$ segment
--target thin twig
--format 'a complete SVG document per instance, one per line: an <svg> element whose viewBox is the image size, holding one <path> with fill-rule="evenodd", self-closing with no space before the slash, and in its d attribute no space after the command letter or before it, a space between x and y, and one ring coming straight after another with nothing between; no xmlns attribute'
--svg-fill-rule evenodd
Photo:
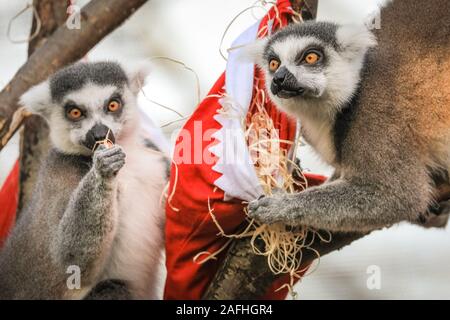
<svg viewBox="0 0 450 320"><path fill-rule="evenodd" d="M7 32L7 37L10 42L13 43L17 44L22 43L27 43L31 41L36 38L39 34L41 29L42 23L36 8L33 4L27 4L25 8L21 10L16 14L12 17L8 23ZM12 25L15 20L29 9L30 8L32 8L33 13L35 21L36 21L36 28L34 32L29 36L25 39L23 39L17 40L12 38L11 33Z"/></svg>

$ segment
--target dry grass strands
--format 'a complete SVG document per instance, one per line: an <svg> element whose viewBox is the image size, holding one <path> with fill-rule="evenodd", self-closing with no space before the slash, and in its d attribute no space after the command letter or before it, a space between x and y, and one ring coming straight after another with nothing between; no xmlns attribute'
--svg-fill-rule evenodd
<svg viewBox="0 0 450 320"><path fill-rule="evenodd" d="M252 107L256 111L252 116L248 117L246 135L250 153L255 163L255 169L265 194L269 196L273 195L274 191L292 193L305 190L307 186L307 181L303 175L301 169L294 161L296 156L298 143L293 143L291 155L289 157L288 151L282 148L281 143L289 144L293 142L281 140L271 118L264 108L264 104L266 100L265 91L255 86L255 96ZM251 241L254 252L267 257L268 266L274 274L290 274L290 282L280 288L287 287L294 298L295 294L292 288L296 279L300 279L307 268L301 268L302 256L302 250L314 250L310 247L317 235L323 241L330 241L330 234L327 240L318 231L306 226L290 227L280 223L269 225L254 223L255 228L253 232ZM296 170L296 175L300 180L294 178L292 172ZM258 240L262 240L263 246L258 246Z"/></svg>
<svg viewBox="0 0 450 320"><path fill-rule="evenodd" d="M105 139L97 141L95 143L92 149L92 153L93 152L101 146L102 146L107 149L108 149L114 146L114 137L112 132L109 128L105 138Z"/></svg>

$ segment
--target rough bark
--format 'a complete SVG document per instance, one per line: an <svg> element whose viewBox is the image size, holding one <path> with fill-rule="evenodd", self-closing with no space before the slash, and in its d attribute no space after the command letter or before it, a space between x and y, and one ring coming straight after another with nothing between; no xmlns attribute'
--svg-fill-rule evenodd
<svg viewBox="0 0 450 320"><path fill-rule="evenodd" d="M0 93L0 151L7 142L5 138L8 134L16 131L19 126L15 126L11 132L12 116L17 109L17 101L24 92L32 86L44 80L60 68L81 58L102 39L121 24L148 0L91 0L81 11L81 29L68 29L64 23L37 48L4 89Z"/></svg>
<svg viewBox="0 0 450 320"><path fill-rule="evenodd" d="M49 145L48 136L49 130L45 121L41 117L33 116L27 117L24 123L24 129L21 133L20 170L20 192L18 213L23 205L30 200L31 193L35 183L42 155L47 152ZM54 0L34 0L33 4L41 22L39 33L30 41L28 49L28 56L31 56L35 50L43 44L54 32L54 31L66 21L68 1ZM34 15L30 34L35 34L38 23Z"/></svg>
<svg viewBox="0 0 450 320"><path fill-rule="evenodd" d="M252 300L260 298L265 293L277 278L268 268L266 257L254 254L249 238L234 240L222 265L203 298L207 300ZM324 243L317 241L311 246L322 256L342 248L365 235L357 233L337 233L332 235L332 241L329 243ZM310 265L317 257L313 251L308 250L304 250L301 266L301 269Z"/></svg>

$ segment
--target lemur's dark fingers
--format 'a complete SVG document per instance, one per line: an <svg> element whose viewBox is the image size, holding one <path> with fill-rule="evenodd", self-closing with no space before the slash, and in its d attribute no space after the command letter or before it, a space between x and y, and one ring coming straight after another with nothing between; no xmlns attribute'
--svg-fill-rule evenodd
<svg viewBox="0 0 450 320"><path fill-rule="evenodd" d="M124 153L120 153L111 156L102 158L102 161L103 165L107 165L112 164L116 162L123 161L125 160L125 155Z"/></svg>
<svg viewBox="0 0 450 320"><path fill-rule="evenodd" d="M110 167L112 171L117 171L122 168L125 163L124 161L120 161L113 163Z"/></svg>
<svg viewBox="0 0 450 320"><path fill-rule="evenodd" d="M103 146L103 149L96 153L97 157L108 157L113 156L117 154L123 154L125 157L125 154L120 146L116 145L115 145L112 147L107 149L107 148Z"/></svg>
<svg viewBox="0 0 450 320"><path fill-rule="evenodd" d="M250 218L253 218L262 223L270 224L271 223L276 222L277 218L276 212L272 212L270 205L274 198L266 197L261 199L250 202L248 206L248 214Z"/></svg>
<svg viewBox="0 0 450 320"><path fill-rule="evenodd" d="M101 151L107 149L107 147L103 144L98 143L98 144L95 145L93 149L94 153L95 152Z"/></svg>
<svg viewBox="0 0 450 320"><path fill-rule="evenodd" d="M98 170L102 176L107 177L111 177L117 174L120 169L124 166L125 162L124 160L120 160L106 165L101 166Z"/></svg>

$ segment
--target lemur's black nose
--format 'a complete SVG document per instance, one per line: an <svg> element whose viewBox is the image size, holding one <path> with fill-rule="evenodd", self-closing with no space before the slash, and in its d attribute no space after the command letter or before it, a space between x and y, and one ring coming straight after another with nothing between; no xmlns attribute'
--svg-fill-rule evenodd
<svg viewBox="0 0 450 320"><path fill-rule="evenodd" d="M87 133L83 143L86 147L92 150L96 144L96 142L101 141L107 139L111 140L111 142L115 143L115 139L109 127L100 123L96 123Z"/></svg>
<svg viewBox="0 0 450 320"><path fill-rule="evenodd" d="M285 68L281 68L285 70L281 70L277 72L276 72L273 78L273 80L274 84L278 86L282 86L286 78L287 72L286 73L287 69Z"/></svg>
<svg viewBox="0 0 450 320"><path fill-rule="evenodd" d="M278 70L277 70L272 79L271 88L272 93L277 96L281 98L290 98L304 94L305 89L300 86L295 76L285 67L282 67Z"/></svg>
<svg viewBox="0 0 450 320"><path fill-rule="evenodd" d="M90 131L93 136L96 140L96 141L105 139L110 129L106 126L102 124L97 123L92 127Z"/></svg>

